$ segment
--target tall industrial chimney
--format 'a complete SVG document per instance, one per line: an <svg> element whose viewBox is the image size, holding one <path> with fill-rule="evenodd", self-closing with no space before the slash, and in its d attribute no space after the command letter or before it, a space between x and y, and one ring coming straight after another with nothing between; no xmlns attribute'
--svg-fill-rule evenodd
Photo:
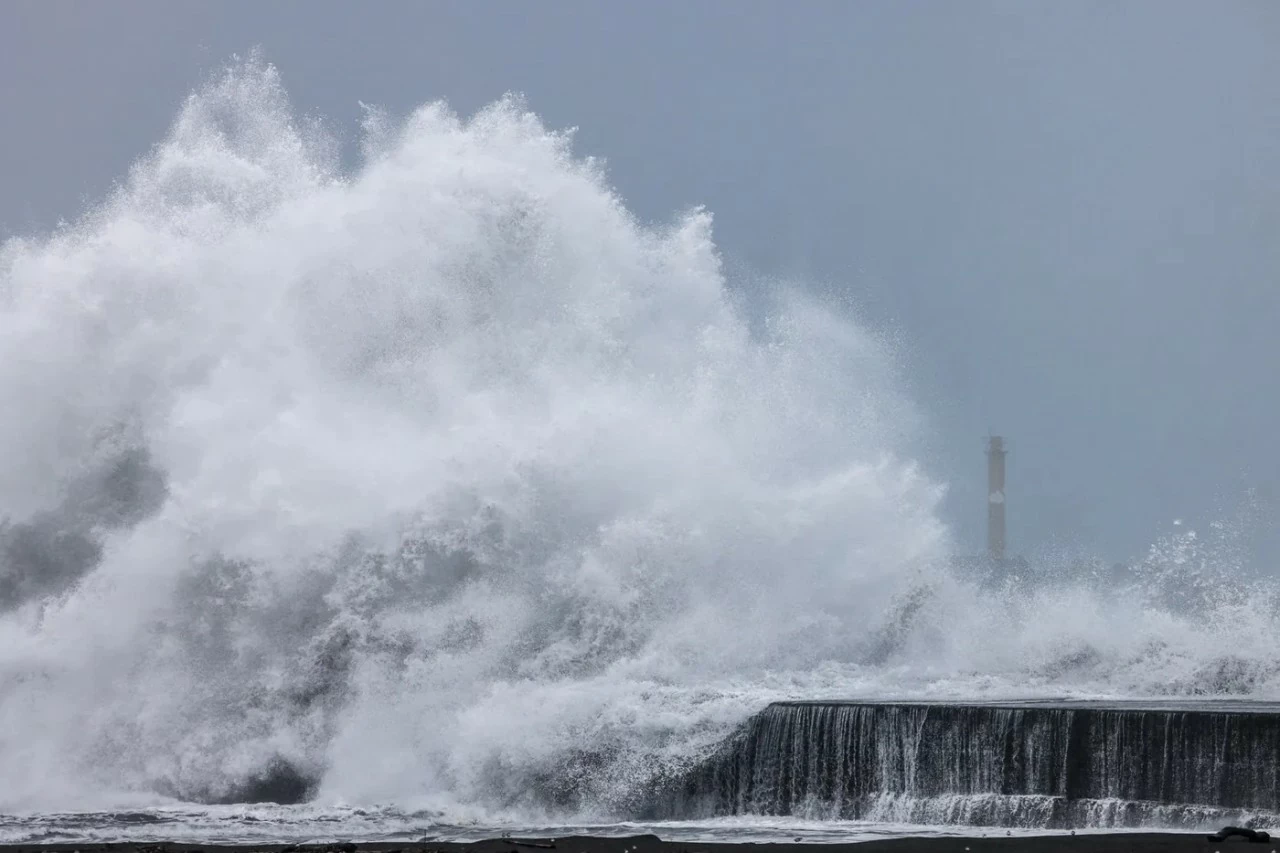
<svg viewBox="0 0 1280 853"><path fill-rule="evenodd" d="M1006 537L1005 498L1005 451L1002 436L990 436L988 440L988 475L989 483L987 544L989 557L994 561L1003 561L1005 557Z"/></svg>

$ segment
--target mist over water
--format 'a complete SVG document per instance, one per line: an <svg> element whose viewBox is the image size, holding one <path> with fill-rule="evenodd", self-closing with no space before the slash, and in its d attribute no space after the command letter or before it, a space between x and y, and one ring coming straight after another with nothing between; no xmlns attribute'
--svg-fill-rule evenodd
<svg viewBox="0 0 1280 853"><path fill-rule="evenodd" d="M370 110L359 166L345 170L325 129L295 116L272 68L250 60L190 97L167 138L138 163L109 200L56 233L4 243L0 267L0 567L0 809L69 810L166 800L217 802L256 796L270 779L326 803L395 804L452 817L558 813L624 817L653 779L693 762L771 699L852 696L1280 694L1274 589L1235 581L1225 545L1185 531L1161 543L1125 577L1039 574L986 588L949 570L948 532L936 513L942 490L909 457L921 420L900 389L892 347L873 332L793 291L747 313L719 261L707 212L693 211L659 228L635 221L595 162L574 156L570 134L551 132L516 98L465 119L434 103L399 121Z"/></svg>

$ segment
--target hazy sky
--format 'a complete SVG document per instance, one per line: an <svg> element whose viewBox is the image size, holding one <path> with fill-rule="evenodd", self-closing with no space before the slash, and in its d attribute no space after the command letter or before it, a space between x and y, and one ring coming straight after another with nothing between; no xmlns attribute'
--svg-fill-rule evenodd
<svg viewBox="0 0 1280 853"><path fill-rule="evenodd" d="M546 2L82 3L10 0L0 6L0 233L26 233L74 216L160 138L186 93L229 59L258 45L279 68L296 105L354 132L361 99L400 112L442 96L465 114L510 90L521 91L552 127L579 126L578 151L606 158L614 185L642 218L661 220L694 203L714 211L718 243L730 259L853 294L868 321L901 332L914 394L932 419L929 467L953 487L946 511L968 546L981 543L984 500L982 438L990 428L1010 437L1010 537L1015 551L1074 544L1118 559L1140 551L1176 517L1202 522L1229 512L1249 487L1270 501L1280 494L1280 2L1254 2L901 2ZM1261 522L1275 533L1274 506Z"/></svg>

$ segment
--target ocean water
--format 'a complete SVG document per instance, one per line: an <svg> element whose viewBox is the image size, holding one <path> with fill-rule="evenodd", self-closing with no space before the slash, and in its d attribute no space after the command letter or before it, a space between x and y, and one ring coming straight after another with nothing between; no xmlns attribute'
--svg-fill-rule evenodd
<svg viewBox="0 0 1280 853"><path fill-rule="evenodd" d="M707 210L684 211L660 226L639 222L609 185L607 171L513 96L465 118L434 102L400 118L368 110L359 163L344 165L333 133L295 114L272 66L250 58L190 95L170 129L104 200L53 232L7 240L0 250L0 641L0 806L11 839L119 832L135 837L303 837L484 832L505 827L628 826L645 791L700 760L750 715L776 699L889 695L931 697L1222 695L1280 699L1276 589L1235 580L1228 530L1185 531L1154 544L1126 579L1050 572L984 584L950 567L950 535L937 510L945 488L913 459L928 422L904 391L894 341L789 285L751 296L724 271ZM668 831L743 833L856 831L787 821L722 821ZM234 807L282 777L311 805Z"/></svg>
<svg viewBox="0 0 1280 853"><path fill-rule="evenodd" d="M901 837L974 838L1127 831L1123 829L1048 830L1039 828L996 828L915 824L880 821L821 820L774 817L731 817L694 821L541 822L524 820L474 821L453 824L441 822L439 814L406 812L391 808L244 806L199 807L175 805L132 812L50 813L0 816L0 843L37 843L174 842L231 844L436 841L465 842L504 837L552 839L571 836L624 837L653 833L665 841L765 843L843 843Z"/></svg>

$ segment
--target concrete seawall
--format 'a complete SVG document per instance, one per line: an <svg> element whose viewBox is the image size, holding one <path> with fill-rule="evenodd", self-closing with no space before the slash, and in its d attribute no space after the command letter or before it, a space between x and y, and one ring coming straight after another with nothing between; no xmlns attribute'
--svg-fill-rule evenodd
<svg viewBox="0 0 1280 853"><path fill-rule="evenodd" d="M874 701L778 702L751 719L714 754L654 799L653 815L684 818L750 814L879 820L911 823L1057 827L1159 826L1184 827L1275 822L1280 806L1280 704L1233 702L1089 702L1045 701L974 703Z"/></svg>

